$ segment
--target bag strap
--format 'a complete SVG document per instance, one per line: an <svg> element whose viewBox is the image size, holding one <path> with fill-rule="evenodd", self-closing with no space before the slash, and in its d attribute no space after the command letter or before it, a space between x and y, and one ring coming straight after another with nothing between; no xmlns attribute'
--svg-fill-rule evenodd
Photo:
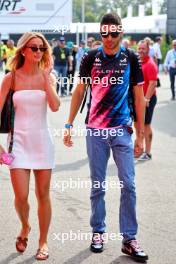
<svg viewBox="0 0 176 264"><path fill-rule="evenodd" d="M9 145L8 152L10 153L12 152L14 135L14 124L11 124L12 130L11 128L10 134L11 132L11 136ZM11 96L11 100L12 100L14 99L12 97L14 92L15 84L15 72L14 70L11 72L12 76L10 88L10 90L12 94ZM13 109L11 115L12 115L11 117L11 121L10 119L11 123L13 119L14 121L14 109ZM12 102L13 105L13 100Z"/></svg>
<svg viewBox="0 0 176 264"><path fill-rule="evenodd" d="M15 70L14 70L11 72L12 76L10 87L10 90L14 91L15 85Z"/></svg>
<svg viewBox="0 0 176 264"><path fill-rule="evenodd" d="M80 112L81 114L84 108L86 103L88 91L88 87L86 87L86 89L83 101L81 107Z"/></svg>
<svg viewBox="0 0 176 264"><path fill-rule="evenodd" d="M93 59L91 59L89 63L89 67L93 67L92 66L96 58L97 53L98 55L99 49L95 49L90 51L89 50L89 54L90 58L92 55ZM89 89L90 85L89 83L86 87L86 91L85 92L83 101L81 107L80 112L81 114L85 106L87 99L88 91L88 87Z"/></svg>

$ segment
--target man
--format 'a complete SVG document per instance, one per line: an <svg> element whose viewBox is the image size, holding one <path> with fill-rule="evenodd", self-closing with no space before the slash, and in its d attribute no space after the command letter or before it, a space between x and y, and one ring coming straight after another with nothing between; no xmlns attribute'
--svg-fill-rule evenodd
<svg viewBox="0 0 176 264"><path fill-rule="evenodd" d="M176 39L172 41L172 46L173 48L167 52L167 53L164 64L166 74L168 71L170 76L171 90L172 96L171 100L175 100L175 84L176 68Z"/></svg>
<svg viewBox="0 0 176 264"><path fill-rule="evenodd" d="M95 42L95 38L93 37L89 37L87 40L87 50L89 50L93 49L93 43Z"/></svg>
<svg viewBox="0 0 176 264"><path fill-rule="evenodd" d="M86 42L83 40L80 41L80 46L79 47L76 55L76 59L77 63L76 68L79 69L82 58L87 50L86 46Z"/></svg>
<svg viewBox="0 0 176 264"><path fill-rule="evenodd" d="M158 72L159 70L159 66L161 62L162 56L161 50L161 46L162 38L158 36L157 38L156 36L155 42L153 46L155 54L156 60L157 58Z"/></svg>
<svg viewBox="0 0 176 264"><path fill-rule="evenodd" d="M144 161L149 160L152 158L151 151L151 149L153 134L151 127L151 124L154 110L157 100L156 94L157 76L157 66L153 59L149 56L149 47L148 43L144 40L140 42L139 43L138 47L138 51L142 64L142 70L144 78L144 84L143 86L144 94L146 102L145 121L144 133L145 137L145 152L140 156L138 160Z"/></svg>
<svg viewBox="0 0 176 264"><path fill-rule="evenodd" d="M16 49L15 44L14 46L14 41L11 39L10 38L7 42L7 45L5 53L6 55L4 56L6 56L5 71L6 75L9 71L10 73L10 62L14 55L15 55Z"/></svg>
<svg viewBox="0 0 176 264"><path fill-rule="evenodd" d="M73 70L72 69L72 59L70 55L69 50L66 46L65 48L65 39L62 35L59 40L58 45L53 49L54 63L54 68L58 74L58 75L60 78L60 85L58 82L57 87L57 91L58 93L61 86L61 96L65 96L66 95L67 87L67 69L69 66L69 71Z"/></svg>
<svg viewBox="0 0 176 264"><path fill-rule="evenodd" d="M123 187L121 190L120 215L120 231L123 235L122 248L122 252L131 256L140 261L144 261L149 258L141 249L136 239L137 228L136 211L136 196L134 178L134 163L133 146L131 136L132 130L130 112L128 104L128 95L130 80L130 70L134 94L138 124L137 128L138 132L135 149L141 151L144 131L144 114L145 104L142 86L143 78L137 55L131 52L131 62L129 62L129 52L121 44L122 34L122 26L120 16L111 13L103 16L100 26L100 30L103 46L95 50L89 51L83 58L80 68L80 79L85 82L85 77L91 79L91 99L86 120L87 126L87 133L86 137L87 143L87 150L89 161L92 185L91 192L91 205L92 213L90 222L93 234L90 248L92 252L99 253L103 251L103 234L106 230L105 217L106 214L104 197L105 191L104 185L108 160L110 155L110 149L112 149L114 160L118 168L118 177L123 183ZM83 99L87 83L79 83L73 93L69 118L65 128L64 144L70 148L73 144L71 137L71 128L76 115ZM104 132L107 132L106 139L104 136ZM109 81L105 85L105 79ZM93 183L98 182L98 186ZM94 133L98 131L98 135Z"/></svg>
<svg viewBox="0 0 176 264"><path fill-rule="evenodd" d="M130 40L126 38L122 40L122 44L127 50L130 46Z"/></svg>
<svg viewBox="0 0 176 264"><path fill-rule="evenodd" d="M144 39L149 47L149 56L153 58L153 59L156 63L158 66L158 62L155 54L155 50L153 46L153 40L152 42L151 38L147 37L145 38Z"/></svg>
<svg viewBox="0 0 176 264"><path fill-rule="evenodd" d="M0 71L3 66L3 63L6 57L6 45L4 45L3 40L2 42L0 38Z"/></svg>

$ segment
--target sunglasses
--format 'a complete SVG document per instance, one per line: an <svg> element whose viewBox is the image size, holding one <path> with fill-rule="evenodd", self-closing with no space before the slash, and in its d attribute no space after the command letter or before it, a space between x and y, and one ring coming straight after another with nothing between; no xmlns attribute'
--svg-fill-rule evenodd
<svg viewBox="0 0 176 264"><path fill-rule="evenodd" d="M103 39L104 38L108 38L108 37L110 34L112 38L117 38L120 34L120 32L108 32L104 31L106 32L100 32L100 33Z"/></svg>
<svg viewBox="0 0 176 264"><path fill-rule="evenodd" d="M36 47L32 46L28 46L25 48L29 48L34 52L38 52L36 51L40 50L40 52L44 52L48 49L45 47Z"/></svg>

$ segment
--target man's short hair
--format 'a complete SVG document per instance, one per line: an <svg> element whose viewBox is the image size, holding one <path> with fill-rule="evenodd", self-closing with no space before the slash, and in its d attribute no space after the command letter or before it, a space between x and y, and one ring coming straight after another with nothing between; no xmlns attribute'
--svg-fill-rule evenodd
<svg viewBox="0 0 176 264"><path fill-rule="evenodd" d="M121 19L119 15L115 13L108 13L104 15L101 20L100 24L103 25L122 25L122 23Z"/></svg>
<svg viewBox="0 0 176 264"><path fill-rule="evenodd" d="M157 42L161 41L161 37L159 36L158 35L155 39L156 43Z"/></svg>
<svg viewBox="0 0 176 264"><path fill-rule="evenodd" d="M149 43L144 39L145 40L140 40L138 44L138 46L142 44L145 44L149 50Z"/></svg>

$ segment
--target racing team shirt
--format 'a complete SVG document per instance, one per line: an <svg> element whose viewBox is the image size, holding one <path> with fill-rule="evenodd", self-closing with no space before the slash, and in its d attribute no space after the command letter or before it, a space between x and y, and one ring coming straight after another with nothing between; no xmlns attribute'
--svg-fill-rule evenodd
<svg viewBox="0 0 176 264"><path fill-rule="evenodd" d="M85 83L90 82L91 88L91 100L89 104L87 119L87 126L91 128L98 128L100 129L116 127L123 125L131 125L130 108L129 109L128 97L129 87L137 85L143 84L143 76L140 62L138 56L132 51L127 50L121 45L119 52L112 56L106 55L103 50L103 47L98 48L95 52L95 50L90 51L84 55L81 63L80 68L79 76L81 80Z"/></svg>

